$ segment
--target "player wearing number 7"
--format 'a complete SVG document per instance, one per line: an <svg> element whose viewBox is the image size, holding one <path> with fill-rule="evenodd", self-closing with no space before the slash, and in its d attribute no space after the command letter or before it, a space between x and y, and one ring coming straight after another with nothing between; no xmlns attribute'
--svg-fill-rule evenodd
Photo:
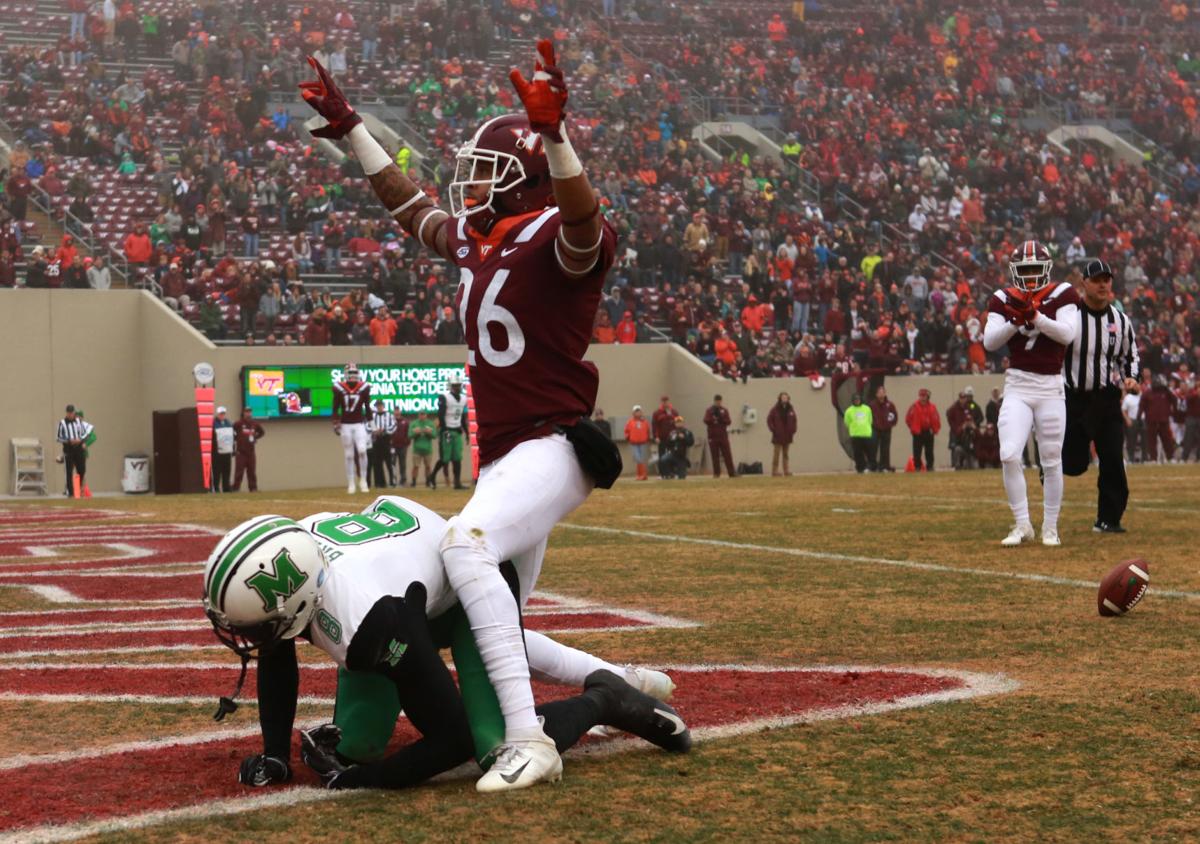
<svg viewBox="0 0 1200 844"><path fill-rule="evenodd" d="M319 79L301 84L304 99L330 123L313 133L327 138L347 138L380 200L399 223L422 244L459 267L458 308L465 335L478 430L480 477L468 505L449 523L441 544L445 570L465 610L506 721L505 746L497 762L477 784L480 792L514 789L560 778L563 763L537 720L516 603L498 568L503 559L515 563L523 602L536 583L548 535L555 524L582 503L595 485L612 485L621 463L605 437L592 437L588 421L598 389L598 371L584 360L604 279L615 255L616 231L601 217L598 199L566 134L564 116L568 92L550 40L541 40L532 81L515 70L509 75L526 112L489 119L460 148L450 192L450 212L443 211L389 159L320 64L308 59Z"/></svg>
<svg viewBox="0 0 1200 844"><path fill-rule="evenodd" d="M1062 450L1066 419L1065 393L1062 371L1066 347L1074 341L1080 296L1070 283L1052 284L1050 276L1053 262L1046 247L1032 239L1020 245L1011 255L1009 267L1013 285L996 291L990 296L983 345L990 352L1007 345L1010 361L1005 377L1004 395L998 422L1003 481L1015 524L1001 544L1010 547L1034 540L1021 457L1031 430L1035 430L1044 474L1044 515L1041 539L1046 546L1060 546L1057 524L1063 493Z"/></svg>

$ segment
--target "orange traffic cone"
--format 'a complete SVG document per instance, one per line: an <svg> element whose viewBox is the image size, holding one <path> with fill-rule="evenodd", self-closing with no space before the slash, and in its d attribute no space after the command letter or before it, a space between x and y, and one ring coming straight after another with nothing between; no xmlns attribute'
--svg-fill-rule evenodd
<svg viewBox="0 0 1200 844"><path fill-rule="evenodd" d="M913 458L910 456L907 461L904 471L910 473L916 471Z"/></svg>
<svg viewBox="0 0 1200 844"><path fill-rule="evenodd" d="M85 482L82 488L82 494L84 498L91 498L92 494L89 488Z"/></svg>
<svg viewBox="0 0 1200 844"><path fill-rule="evenodd" d="M81 487L79 475L72 475L72 489L73 497L77 499L81 497Z"/></svg>

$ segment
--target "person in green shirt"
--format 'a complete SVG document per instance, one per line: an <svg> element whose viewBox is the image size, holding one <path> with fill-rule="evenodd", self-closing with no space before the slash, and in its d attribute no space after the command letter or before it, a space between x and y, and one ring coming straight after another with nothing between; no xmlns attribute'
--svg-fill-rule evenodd
<svg viewBox="0 0 1200 844"><path fill-rule="evenodd" d="M870 462L871 446L873 431L873 416L870 407L863 403L861 394L856 393L853 397L851 406L846 409L843 419L851 438L852 449L856 471L861 474L867 470Z"/></svg>
<svg viewBox="0 0 1200 844"><path fill-rule="evenodd" d="M411 440L413 459L410 485L415 486L417 482L418 466L424 464L426 486L433 486L432 461L433 442L437 436L437 422L427 417L427 412L423 410L418 413L417 419L412 422L409 428L409 435Z"/></svg>

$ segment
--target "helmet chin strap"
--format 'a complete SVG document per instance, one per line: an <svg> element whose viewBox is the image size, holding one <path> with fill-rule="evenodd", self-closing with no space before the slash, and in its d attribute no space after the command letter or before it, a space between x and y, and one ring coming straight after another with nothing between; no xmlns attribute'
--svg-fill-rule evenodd
<svg viewBox="0 0 1200 844"><path fill-rule="evenodd" d="M246 677L250 657L247 652L243 651L239 653L242 661L240 673L233 694L228 697L221 695L217 712L213 716L214 720L218 722L223 721L226 716L237 711L239 705L234 701L241 693Z"/></svg>

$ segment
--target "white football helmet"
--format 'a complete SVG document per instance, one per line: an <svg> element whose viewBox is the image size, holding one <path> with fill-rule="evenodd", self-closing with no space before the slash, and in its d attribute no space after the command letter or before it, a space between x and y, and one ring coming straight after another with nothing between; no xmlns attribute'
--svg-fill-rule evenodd
<svg viewBox="0 0 1200 844"><path fill-rule="evenodd" d="M221 641L243 657L256 656L263 648L302 633L316 610L327 570L326 558L315 540L296 520L276 515L265 515L248 520L228 532L217 545L206 563L204 585L204 609Z"/></svg>

